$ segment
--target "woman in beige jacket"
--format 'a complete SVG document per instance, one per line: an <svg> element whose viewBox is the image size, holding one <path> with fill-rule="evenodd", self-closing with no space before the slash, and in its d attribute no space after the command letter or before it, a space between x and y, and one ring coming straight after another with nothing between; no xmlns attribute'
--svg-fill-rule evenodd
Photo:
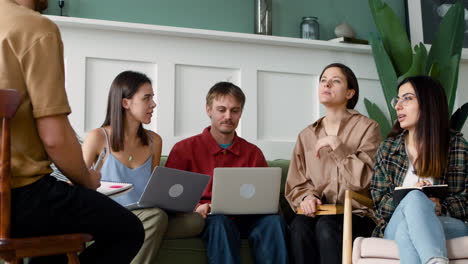
<svg viewBox="0 0 468 264"><path fill-rule="evenodd" d="M324 204L343 204L345 190L350 189L370 196L369 189L373 165L373 159L381 139L379 127L376 122L353 110L358 100L359 90L357 79L351 69L342 64L334 63L325 67L320 77L319 98L321 104L325 106L326 115L307 127L299 135L292 156L285 188L285 196L295 212L299 206L305 215L296 215L291 224L291 253L294 263L341 263L341 253L343 216L337 215L316 216L317 205ZM375 225L370 218L353 215L353 231L355 235L370 236Z"/></svg>

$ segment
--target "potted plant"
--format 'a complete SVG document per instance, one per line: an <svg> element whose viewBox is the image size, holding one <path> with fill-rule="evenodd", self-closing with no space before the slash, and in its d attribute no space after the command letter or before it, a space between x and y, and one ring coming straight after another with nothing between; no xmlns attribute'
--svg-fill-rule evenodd
<svg viewBox="0 0 468 264"><path fill-rule="evenodd" d="M463 43L464 31L464 8L461 1L457 1L444 16L439 26L429 52L423 43L419 43L412 49L405 29L392 9L381 0L369 0L369 4L379 35L371 33L370 40L374 59L390 116L390 121L378 106L367 99L364 100L369 116L380 124L382 135L386 137L397 117L390 103L393 97L397 96L396 88L399 82L407 77L419 75L428 75L440 81L444 88L448 99L449 113L453 113L453 108L457 90L459 65ZM451 116L451 128L460 132L468 115L468 103L466 103Z"/></svg>

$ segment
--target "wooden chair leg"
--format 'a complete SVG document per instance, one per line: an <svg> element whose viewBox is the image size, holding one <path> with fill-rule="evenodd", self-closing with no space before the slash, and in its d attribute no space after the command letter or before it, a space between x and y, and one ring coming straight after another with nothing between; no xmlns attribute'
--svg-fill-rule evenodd
<svg viewBox="0 0 468 264"><path fill-rule="evenodd" d="M373 208L373 201L368 197L350 190L346 190L345 194L344 211L343 239L342 258L342 264L352 264L352 242L353 244L352 235L352 200L355 200L361 204L369 208Z"/></svg>
<svg viewBox="0 0 468 264"><path fill-rule="evenodd" d="M67 253L67 257L68 257L69 264L79 264L80 262L76 253Z"/></svg>
<svg viewBox="0 0 468 264"><path fill-rule="evenodd" d="M352 194L348 190L345 192L344 213L343 238L342 253L342 263L345 264L351 264L352 262Z"/></svg>

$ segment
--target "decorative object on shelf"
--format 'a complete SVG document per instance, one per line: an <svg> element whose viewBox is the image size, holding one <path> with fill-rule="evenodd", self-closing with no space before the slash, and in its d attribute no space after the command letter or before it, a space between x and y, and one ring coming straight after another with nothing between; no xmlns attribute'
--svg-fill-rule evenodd
<svg viewBox="0 0 468 264"><path fill-rule="evenodd" d="M315 40L319 39L319 25L318 18L316 17L311 17L307 16L309 17L303 17L302 20L301 25L300 23L301 38L306 39L315 39Z"/></svg>
<svg viewBox="0 0 468 264"><path fill-rule="evenodd" d="M272 0L255 0L255 33L258 34L268 35L272 35Z"/></svg>
<svg viewBox="0 0 468 264"><path fill-rule="evenodd" d="M367 45L369 44L368 40L359 39L355 38L343 37L338 37L336 38L331 39L328 41L335 42L343 43L358 44L362 44Z"/></svg>
<svg viewBox="0 0 468 264"><path fill-rule="evenodd" d="M58 5L60 8L60 16L63 16L63 8L65 4L65 1L64 0L60 0L58 1Z"/></svg>
<svg viewBox="0 0 468 264"><path fill-rule="evenodd" d="M354 38L356 34L352 27L348 24L346 23L342 23L336 27L334 31L336 36L339 37L341 37Z"/></svg>

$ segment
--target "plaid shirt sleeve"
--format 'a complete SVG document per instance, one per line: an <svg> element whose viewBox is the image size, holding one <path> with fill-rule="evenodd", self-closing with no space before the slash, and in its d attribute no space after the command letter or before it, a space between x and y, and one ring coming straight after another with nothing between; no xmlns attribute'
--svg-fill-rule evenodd
<svg viewBox="0 0 468 264"><path fill-rule="evenodd" d="M441 202L444 211L449 213L453 217L463 220L468 220L468 195L467 191L468 181L467 175L468 155L468 144L461 134L453 136L450 143L449 158L449 162L446 177L446 181L449 186L449 196Z"/></svg>
<svg viewBox="0 0 468 264"><path fill-rule="evenodd" d="M393 173L388 172L385 164L387 163L387 158L392 142L390 141L384 141L380 146L376 156L373 176L371 182L371 193L374 204L374 214L378 221L377 223L377 227L374 232L373 236L383 236L383 230L390 219L395 209L392 196L394 187L393 182L390 175Z"/></svg>

